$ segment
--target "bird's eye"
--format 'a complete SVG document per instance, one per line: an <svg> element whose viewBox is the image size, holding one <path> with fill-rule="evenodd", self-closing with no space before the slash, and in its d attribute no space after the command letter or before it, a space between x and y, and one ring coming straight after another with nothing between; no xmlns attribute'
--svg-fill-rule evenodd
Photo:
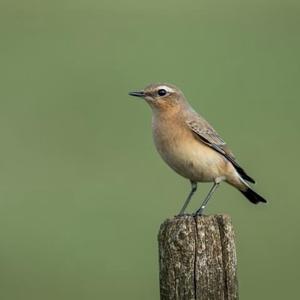
<svg viewBox="0 0 300 300"><path fill-rule="evenodd" d="M168 92L164 89L159 89L158 91L158 95L161 96L165 96L167 93Z"/></svg>

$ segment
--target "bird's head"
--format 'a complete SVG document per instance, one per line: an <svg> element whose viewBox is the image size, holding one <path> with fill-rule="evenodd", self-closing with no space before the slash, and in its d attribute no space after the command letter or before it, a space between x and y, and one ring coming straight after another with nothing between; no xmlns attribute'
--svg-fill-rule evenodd
<svg viewBox="0 0 300 300"><path fill-rule="evenodd" d="M151 84L144 88L143 90L139 91L130 92L129 95L139 97L145 99L150 106L153 110L173 110L182 107L180 106L186 103L185 98L183 94L180 89L175 86L171 84L158 83L156 84Z"/></svg>

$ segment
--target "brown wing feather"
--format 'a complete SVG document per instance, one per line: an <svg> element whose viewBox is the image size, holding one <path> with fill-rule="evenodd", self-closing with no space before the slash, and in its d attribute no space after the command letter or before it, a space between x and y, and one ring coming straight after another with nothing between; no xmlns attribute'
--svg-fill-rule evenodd
<svg viewBox="0 0 300 300"><path fill-rule="evenodd" d="M237 162L232 152L226 144L225 142L218 134L209 124L208 122L198 116L191 120L185 121L188 126L196 135L201 141L210 147L224 156L228 160L232 163L235 168L242 178L250 182L255 183L254 179L253 179L248 175L246 173L243 169Z"/></svg>

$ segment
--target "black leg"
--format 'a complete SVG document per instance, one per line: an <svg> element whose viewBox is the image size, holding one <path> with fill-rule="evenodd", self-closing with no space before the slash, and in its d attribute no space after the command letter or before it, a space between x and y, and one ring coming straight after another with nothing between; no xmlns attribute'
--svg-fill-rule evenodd
<svg viewBox="0 0 300 300"><path fill-rule="evenodd" d="M191 186L192 188L186 200L185 201L183 206L179 213L179 215L180 215L184 214L185 210L189 203L194 193L196 192L197 188L197 183L192 181L191 182Z"/></svg>
<svg viewBox="0 0 300 300"><path fill-rule="evenodd" d="M196 211L195 215L202 215L205 208L212 195L215 191L219 185L221 183L219 182L215 182L202 204L200 208Z"/></svg>

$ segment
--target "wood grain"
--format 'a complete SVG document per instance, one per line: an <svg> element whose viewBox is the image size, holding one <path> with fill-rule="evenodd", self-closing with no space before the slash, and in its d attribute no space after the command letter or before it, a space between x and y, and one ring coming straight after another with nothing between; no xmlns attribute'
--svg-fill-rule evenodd
<svg viewBox="0 0 300 300"><path fill-rule="evenodd" d="M237 262L233 228L229 216L225 215L197 216L183 215L166 220L161 226L158 237L159 245L160 287L160 296L162 300L169 300L173 299L184 300L234 300L238 299Z"/></svg>

